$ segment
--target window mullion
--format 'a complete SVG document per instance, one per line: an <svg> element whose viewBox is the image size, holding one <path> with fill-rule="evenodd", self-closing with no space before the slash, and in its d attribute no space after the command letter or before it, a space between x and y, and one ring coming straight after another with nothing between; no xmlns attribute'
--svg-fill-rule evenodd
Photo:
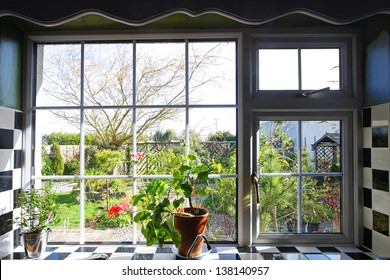
<svg viewBox="0 0 390 280"><path fill-rule="evenodd" d="M81 62L80 69L81 67L80 78L80 114L80 177L81 175L80 184L80 244L84 244L85 242L85 203L84 205L85 199L85 181L84 177L85 173L85 133L84 110L84 70L85 60L84 62L85 56L85 42L81 42Z"/></svg>
<svg viewBox="0 0 390 280"><path fill-rule="evenodd" d="M302 90L302 71L301 54L301 48L299 48L297 49L298 53L298 59L297 57L298 61L298 89L301 90Z"/></svg>
<svg viewBox="0 0 390 280"><path fill-rule="evenodd" d="M190 137L189 116L189 41L187 38L185 41L185 107L185 115L186 113L185 120L185 138L186 152L186 156L190 154Z"/></svg>
<svg viewBox="0 0 390 280"><path fill-rule="evenodd" d="M302 125L301 121L298 121L298 135L297 139L298 145L298 152L297 150L298 158L298 175L297 204L297 233L302 233L302 227L301 229L302 223L302 163L301 159L302 153L301 154L302 146Z"/></svg>
<svg viewBox="0 0 390 280"><path fill-rule="evenodd" d="M132 134L133 132L132 139L132 148L133 154L136 154L137 150L137 133L136 129L137 121L137 113L136 109L137 97L137 79L136 70L137 64L136 66L137 61L136 56L136 42L137 41L133 40L133 65L132 69L133 73L133 102L132 114L133 118L132 121L133 129ZM133 177L132 184L132 195L134 196L137 192L137 178L136 180L137 172L137 163L133 163L132 176ZM133 219L132 228L133 232L133 244L136 244L138 239L137 236L138 235L137 226ZM133 206L133 217L134 219L136 212L136 208L137 207Z"/></svg>

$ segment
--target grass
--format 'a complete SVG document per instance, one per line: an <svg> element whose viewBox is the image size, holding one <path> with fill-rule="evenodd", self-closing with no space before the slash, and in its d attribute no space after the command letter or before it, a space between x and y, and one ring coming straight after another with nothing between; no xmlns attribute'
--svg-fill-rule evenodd
<svg viewBox="0 0 390 280"><path fill-rule="evenodd" d="M61 193L57 194L57 198L56 201L59 205L58 215L60 220L57 224L52 227L54 228L63 227L65 220L69 220L68 228L74 228L79 227L80 211L80 205L78 200L78 196L74 193L70 191L71 192ZM102 211L100 207L102 202L85 202L85 220L87 221L92 219L98 211Z"/></svg>

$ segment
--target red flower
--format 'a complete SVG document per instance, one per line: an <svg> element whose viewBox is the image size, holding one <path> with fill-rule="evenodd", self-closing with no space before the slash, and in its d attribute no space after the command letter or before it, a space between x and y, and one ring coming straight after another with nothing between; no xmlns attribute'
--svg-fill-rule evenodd
<svg viewBox="0 0 390 280"><path fill-rule="evenodd" d="M132 152L131 157L136 160L143 158L144 154L140 152L135 152L137 153L133 153Z"/></svg>
<svg viewBox="0 0 390 280"><path fill-rule="evenodd" d="M118 204L115 204L111 206L108 210L108 217L110 218L114 216L116 216L123 211L124 211L124 209L122 205Z"/></svg>

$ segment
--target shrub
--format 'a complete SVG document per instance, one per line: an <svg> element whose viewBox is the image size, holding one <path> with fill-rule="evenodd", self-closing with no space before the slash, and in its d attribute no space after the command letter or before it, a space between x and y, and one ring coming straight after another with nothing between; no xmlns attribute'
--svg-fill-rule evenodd
<svg viewBox="0 0 390 280"><path fill-rule="evenodd" d="M64 171L64 162L62 156L60 152L60 147L58 143L56 142L54 142L51 147L49 157L51 159L53 168L53 171L55 175L62 175Z"/></svg>

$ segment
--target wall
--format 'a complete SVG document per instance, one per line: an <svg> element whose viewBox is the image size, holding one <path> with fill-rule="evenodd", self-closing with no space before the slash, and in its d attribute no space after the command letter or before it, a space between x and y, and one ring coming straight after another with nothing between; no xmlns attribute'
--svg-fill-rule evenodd
<svg viewBox="0 0 390 280"><path fill-rule="evenodd" d="M21 178L22 174L21 170L22 160L22 113L18 111L0 106L0 192L0 258L4 257L9 252L18 245L18 230L14 231L13 226L10 222L14 215L13 211L16 207L15 200L21 188Z"/></svg>
<svg viewBox="0 0 390 280"><path fill-rule="evenodd" d="M21 188L21 179L22 173L21 169L22 161L22 113L16 109L21 109L21 41L18 32L11 26L0 20L0 258L6 255L14 248L19 245L18 230L15 230L10 220L13 218L15 206L15 200Z"/></svg>
<svg viewBox="0 0 390 280"><path fill-rule="evenodd" d="M21 109L21 66L22 57L21 53L22 45L21 46L22 36L18 30L13 26L0 18L0 106L17 109Z"/></svg>
<svg viewBox="0 0 390 280"><path fill-rule="evenodd" d="M389 220L390 212L390 197L389 186L390 158L389 139L390 103L385 103L364 108L363 115L363 212L364 238L364 245L378 254L386 257L390 257L390 238L389 234L390 226Z"/></svg>

